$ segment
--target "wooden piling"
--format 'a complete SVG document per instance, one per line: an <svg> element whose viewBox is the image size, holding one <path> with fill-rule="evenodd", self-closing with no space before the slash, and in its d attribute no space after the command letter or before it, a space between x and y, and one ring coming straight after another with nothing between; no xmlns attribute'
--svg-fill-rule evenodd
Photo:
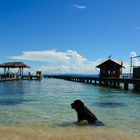
<svg viewBox="0 0 140 140"><path fill-rule="evenodd" d="M124 83L124 89L127 90L128 90L128 83Z"/></svg>

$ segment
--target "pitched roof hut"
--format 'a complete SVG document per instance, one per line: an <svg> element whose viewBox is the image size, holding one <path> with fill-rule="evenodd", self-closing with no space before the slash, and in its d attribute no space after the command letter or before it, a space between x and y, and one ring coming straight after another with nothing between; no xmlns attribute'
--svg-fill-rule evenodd
<svg viewBox="0 0 140 140"><path fill-rule="evenodd" d="M0 68L4 68L4 75L9 74L11 73L10 68L18 68L19 69L17 73L17 75L18 75L22 76L23 74L23 69L25 68L29 68L31 67L27 65L22 62L8 62L0 64Z"/></svg>
<svg viewBox="0 0 140 140"><path fill-rule="evenodd" d="M124 63L120 62L117 62L110 59L107 60L100 64L95 67L100 68L100 77L109 77L120 78L122 75L122 68L125 68L121 65Z"/></svg>

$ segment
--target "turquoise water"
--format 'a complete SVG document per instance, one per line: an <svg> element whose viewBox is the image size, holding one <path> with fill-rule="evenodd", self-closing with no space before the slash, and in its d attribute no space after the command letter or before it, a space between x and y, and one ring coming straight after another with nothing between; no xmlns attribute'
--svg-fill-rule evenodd
<svg viewBox="0 0 140 140"><path fill-rule="evenodd" d="M62 128L71 129L75 128L77 119L76 112L72 110L70 105L75 99L79 99L83 101L87 107L95 113L99 120L103 122L106 126L99 126L105 128L116 129L122 131L130 132L136 134L140 134L140 94L127 91L96 86L88 84L74 82L57 79L44 79L40 81L20 81L4 82L0 82L0 126L18 126L23 127L32 126L37 127L35 126L46 127L52 129L57 129ZM85 126L91 129L94 127L94 130L97 126Z"/></svg>

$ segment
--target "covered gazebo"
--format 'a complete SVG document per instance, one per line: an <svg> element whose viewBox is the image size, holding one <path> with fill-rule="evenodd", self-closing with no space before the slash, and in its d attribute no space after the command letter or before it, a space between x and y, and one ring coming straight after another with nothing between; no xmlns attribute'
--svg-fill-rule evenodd
<svg viewBox="0 0 140 140"><path fill-rule="evenodd" d="M23 76L23 69L25 68L29 68L31 67L27 65L22 62L8 62L0 64L0 68L3 68L4 70L4 76L9 77L12 75L13 75L16 76L14 75L18 76L16 75L21 76ZM12 69L13 69L16 68L19 70L15 73L17 74L13 74L11 70Z"/></svg>

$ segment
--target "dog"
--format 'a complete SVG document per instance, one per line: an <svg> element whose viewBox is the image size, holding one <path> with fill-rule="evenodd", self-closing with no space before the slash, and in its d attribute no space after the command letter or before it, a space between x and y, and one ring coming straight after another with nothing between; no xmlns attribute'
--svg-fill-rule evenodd
<svg viewBox="0 0 140 140"><path fill-rule="evenodd" d="M92 122L92 124L96 123L98 119L97 118L84 104L81 100L75 100L71 105L71 107L73 110L74 108L77 113L78 123L80 123L82 121L86 121L91 124Z"/></svg>

